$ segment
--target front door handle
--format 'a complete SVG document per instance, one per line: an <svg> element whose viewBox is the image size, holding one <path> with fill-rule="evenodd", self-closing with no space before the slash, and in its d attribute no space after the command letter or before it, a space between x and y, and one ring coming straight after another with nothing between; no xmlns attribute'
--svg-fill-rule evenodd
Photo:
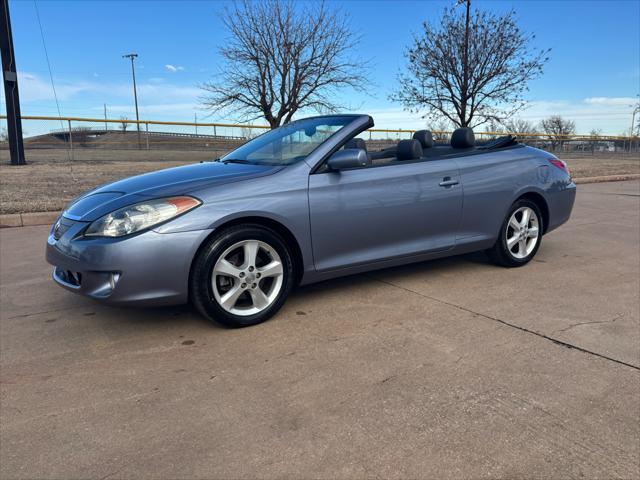
<svg viewBox="0 0 640 480"><path fill-rule="evenodd" d="M456 179L452 179L451 177L444 177L442 182L441 180L440 184L439 182L439 186L444 187L450 187L458 184L460 182Z"/></svg>

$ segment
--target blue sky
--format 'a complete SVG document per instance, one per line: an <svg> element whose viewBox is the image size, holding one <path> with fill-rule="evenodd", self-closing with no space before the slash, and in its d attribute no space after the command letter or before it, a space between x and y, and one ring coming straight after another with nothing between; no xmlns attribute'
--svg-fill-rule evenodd
<svg viewBox="0 0 640 480"><path fill-rule="evenodd" d="M109 117L118 118L123 114L133 118L130 64L120 56L131 51L138 53L137 70L141 119L186 120L209 115L209 121L228 119L200 110L198 99L202 92L197 85L210 79L221 65L217 50L227 36L219 18L225 2L123 1L99 2L69 2L38 0L38 5L55 84L63 116L101 117L106 102ZM594 127L613 134L629 129L633 102L640 90L640 1L486 1L476 0L473 5L497 11L516 10L522 28L537 35L536 46L553 49L543 77L531 83L527 99L531 106L519 116L535 122L548 115L556 113L575 119L579 132L587 133ZM367 96L344 91L343 100L355 110L372 114L379 128L415 128L423 125L424 121L403 111L401 106L387 99L394 86L398 69L404 65L403 51L424 20L436 21L448 1L354 1L330 1L328 6L342 9L349 16L352 27L363 36L357 55L372 62L371 79L375 86ZM33 1L10 1L17 64L21 80L21 102L24 115L53 115L57 113Z"/></svg>

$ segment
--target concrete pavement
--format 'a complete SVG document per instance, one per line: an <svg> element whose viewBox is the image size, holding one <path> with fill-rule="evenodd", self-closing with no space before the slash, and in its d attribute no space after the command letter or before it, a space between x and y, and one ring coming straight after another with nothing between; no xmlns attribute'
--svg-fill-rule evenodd
<svg viewBox="0 0 640 480"><path fill-rule="evenodd" d="M298 290L274 319L258 327L230 331L210 325L188 307L137 310L106 307L69 293L52 284L43 255L46 227L30 227L0 230L0 478L408 478L585 477L640 478L640 182L633 181L580 186L574 215L569 223L545 237L535 261L524 268L508 270L490 265L481 253L336 280Z"/></svg>

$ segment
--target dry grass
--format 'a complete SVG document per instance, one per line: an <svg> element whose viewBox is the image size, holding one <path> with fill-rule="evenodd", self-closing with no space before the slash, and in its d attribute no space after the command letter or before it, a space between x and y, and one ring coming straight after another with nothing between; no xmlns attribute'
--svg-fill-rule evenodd
<svg viewBox="0 0 640 480"><path fill-rule="evenodd" d="M128 176L217 157L224 153L220 151L178 151L156 150L147 151L129 150L80 150L75 153L76 160L68 162L66 150L28 150L27 155L28 166L14 167L8 165L8 152L4 150L0 151L0 213L18 213L42 211L60 211L67 202L79 194L98 185ZM571 156L559 156L567 161L575 178L593 177L603 175L640 174L640 156L628 156L600 154L595 155Z"/></svg>

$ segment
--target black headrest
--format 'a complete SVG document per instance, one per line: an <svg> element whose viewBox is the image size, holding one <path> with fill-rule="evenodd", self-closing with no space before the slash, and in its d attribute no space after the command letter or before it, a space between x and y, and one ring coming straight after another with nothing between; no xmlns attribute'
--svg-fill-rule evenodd
<svg viewBox="0 0 640 480"><path fill-rule="evenodd" d="M396 152L396 156L398 160L409 160L420 159L422 156L423 150L421 145L419 141L414 139L409 140L402 140L398 143Z"/></svg>
<svg viewBox="0 0 640 480"><path fill-rule="evenodd" d="M431 148L434 144L432 134L429 130L419 130L414 133L412 138L418 140L423 148Z"/></svg>
<svg viewBox="0 0 640 480"><path fill-rule="evenodd" d="M451 147L459 149L474 147L475 145L475 137L472 129L468 127L463 127L455 130L451 137Z"/></svg>
<svg viewBox="0 0 640 480"><path fill-rule="evenodd" d="M366 151L366 144L364 140L360 138L352 138L345 144L344 149L361 149Z"/></svg>

